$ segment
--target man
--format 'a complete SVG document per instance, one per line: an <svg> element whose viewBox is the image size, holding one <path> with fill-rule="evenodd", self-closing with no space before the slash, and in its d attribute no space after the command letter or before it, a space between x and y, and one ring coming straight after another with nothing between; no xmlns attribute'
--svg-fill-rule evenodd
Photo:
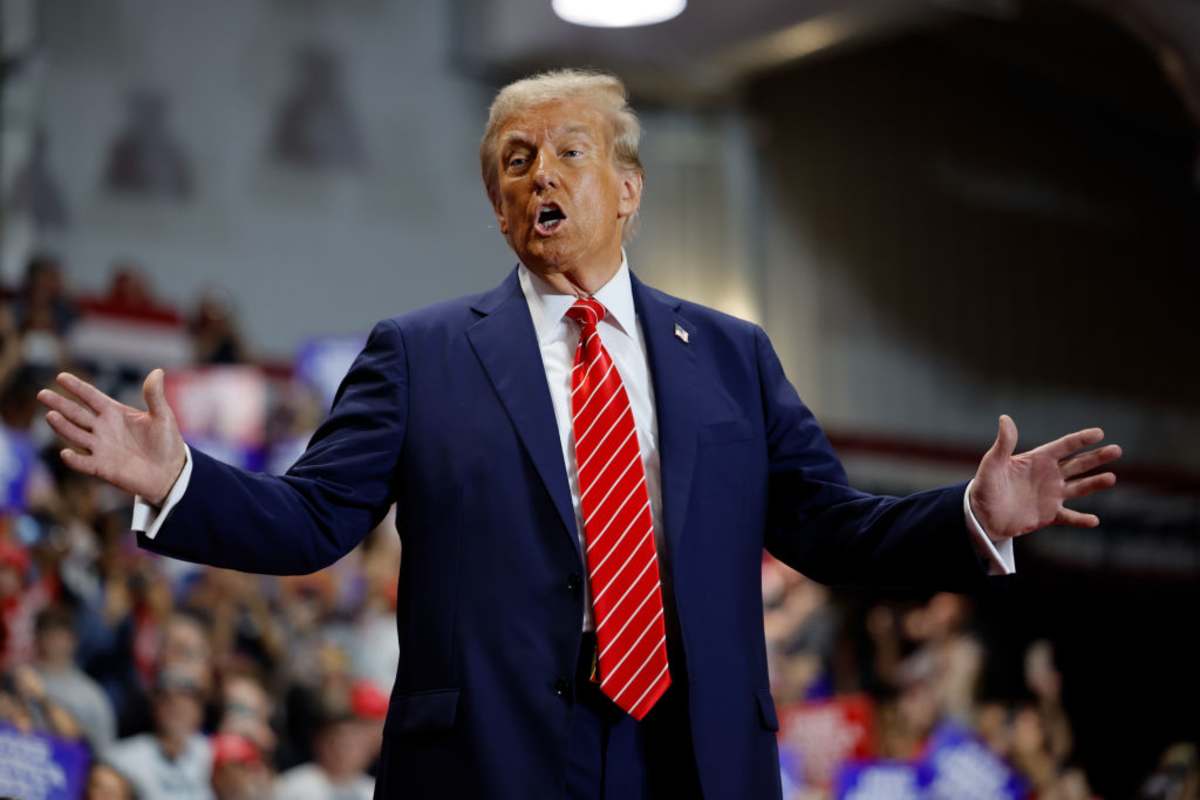
<svg viewBox="0 0 1200 800"><path fill-rule="evenodd" d="M154 732L140 734L119 741L103 754L103 760L121 772L136 788L138 797L144 800L168 800L176 798L190 798L196 800L211 800L212 752L209 740L200 733L203 716L202 687L191 672L173 667L165 667L156 678L153 700Z"/></svg>
<svg viewBox="0 0 1200 800"><path fill-rule="evenodd" d="M521 262L496 289L379 322L339 390L330 416L286 477L248 475L185 447L163 397L161 370L146 378L147 413L126 407L66 373L59 381L78 401L43 391L49 422L73 446L62 454L68 464L141 496L139 543L164 554L244 570L285 573L320 569L351 549L395 502L404 549L397 608L401 658L384 735L376 797L601 798L779 798L775 713L768 690L760 584L762 548L823 583L912 583L966 589L1005 567L1011 538L1051 523L1096 526L1097 518L1063 508L1063 501L1112 485L1113 475L1079 477L1119 455L1115 445L1075 454L1103 438L1098 428L1082 431L1016 456L1016 428L1006 416L968 491L965 484L897 499L853 491L821 430L788 381L760 327L651 289L634 277L621 250L638 209L643 184L636 121L617 78L566 70L516 82L497 95L481 146L481 172L499 227Z"/></svg>
<svg viewBox="0 0 1200 800"><path fill-rule="evenodd" d="M371 723L360 715L360 710L339 704L326 697L317 712L312 735L313 762L297 766L281 774L274 783L274 800L371 800L374 783L365 771L375 757L378 741L373 734Z"/></svg>
<svg viewBox="0 0 1200 800"><path fill-rule="evenodd" d="M75 659L77 643L74 621L70 613L60 607L49 607L38 614L35 624L36 669L45 688L47 696L71 713L78 723L94 752L101 752L111 744L116 734L116 723L114 711L108 697L97 683L77 666Z"/></svg>

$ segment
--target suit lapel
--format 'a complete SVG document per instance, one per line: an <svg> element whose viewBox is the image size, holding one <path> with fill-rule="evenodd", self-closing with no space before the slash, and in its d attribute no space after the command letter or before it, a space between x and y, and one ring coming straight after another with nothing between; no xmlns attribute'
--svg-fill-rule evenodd
<svg viewBox="0 0 1200 800"><path fill-rule="evenodd" d="M467 336L494 387L549 494L575 549L579 549L575 519L554 410L532 320L515 269L501 285L481 298L472 308L485 316L468 329Z"/></svg>
<svg viewBox="0 0 1200 800"><path fill-rule="evenodd" d="M698 413L703 395L695 352L695 328L679 314L680 301L647 286L631 273L635 306L646 341L650 371L653 380L659 437L660 465L664 521L668 542L673 552L678 552L685 524L697 449ZM677 325L687 340L678 334Z"/></svg>

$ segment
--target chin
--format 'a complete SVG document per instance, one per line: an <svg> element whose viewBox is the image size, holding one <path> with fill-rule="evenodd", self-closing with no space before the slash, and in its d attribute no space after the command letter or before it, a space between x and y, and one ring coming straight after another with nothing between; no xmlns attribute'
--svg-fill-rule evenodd
<svg viewBox="0 0 1200 800"><path fill-rule="evenodd" d="M540 273L545 272L560 273L569 271L573 262L568 252L554 242L542 240L534 243L518 253L519 258L529 268Z"/></svg>

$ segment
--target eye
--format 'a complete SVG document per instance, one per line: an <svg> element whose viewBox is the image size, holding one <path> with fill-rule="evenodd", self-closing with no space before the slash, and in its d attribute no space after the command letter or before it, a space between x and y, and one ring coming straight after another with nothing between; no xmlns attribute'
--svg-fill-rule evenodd
<svg viewBox="0 0 1200 800"><path fill-rule="evenodd" d="M583 150L576 148L572 148L564 151L563 156L565 158L576 158L584 156Z"/></svg>
<svg viewBox="0 0 1200 800"><path fill-rule="evenodd" d="M514 156L508 160L507 165L509 169L519 168L525 165L527 159L523 156Z"/></svg>

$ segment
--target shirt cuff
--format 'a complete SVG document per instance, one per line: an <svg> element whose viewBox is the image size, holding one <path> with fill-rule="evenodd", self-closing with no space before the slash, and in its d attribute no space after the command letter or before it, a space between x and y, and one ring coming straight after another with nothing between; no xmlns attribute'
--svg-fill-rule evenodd
<svg viewBox="0 0 1200 800"><path fill-rule="evenodd" d="M972 541L977 551L988 563L988 576L1015 574L1016 569L1012 539L1006 539L998 543L994 542L986 533L974 515L970 505L970 491L974 481L968 483L964 494L963 505L967 526L972 535Z"/></svg>
<svg viewBox="0 0 1200 800"><path fill-rule="evenodd" d="M170 512L183 496L190 480L193 464L190 448L185 444L185 465L159 509L148 503L140 496L135 494L131 530L143 532L148 539L154 539Z"/></svg>

